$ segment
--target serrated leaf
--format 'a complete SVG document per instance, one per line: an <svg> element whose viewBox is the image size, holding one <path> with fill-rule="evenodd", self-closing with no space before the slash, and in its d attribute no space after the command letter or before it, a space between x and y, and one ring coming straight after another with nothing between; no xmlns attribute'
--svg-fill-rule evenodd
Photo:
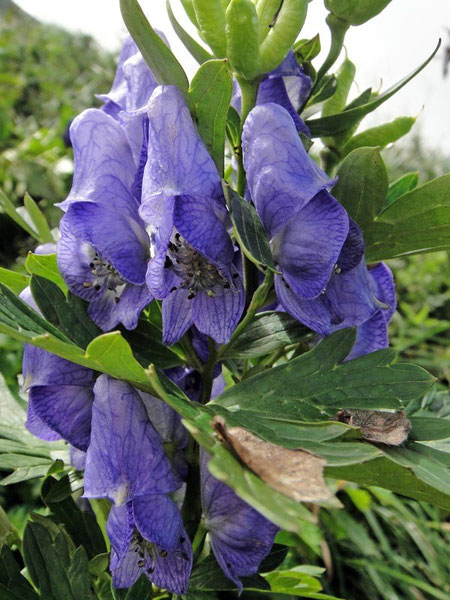
<svg viewBox="0 0 450 600"><path fill-rule="evenodd" d="M189 90L189 95L197 124L198 131L214 161L220 174L223 175L224 161L225 127L232 94L232 77L226 60L209 60L200 67L192 81Z"/></svg>
<svg viewBox="0 0 450 600"><path fill-rule="evenodd" d="M273 271L276 271L268 239L256 210L251 204L242 199L229 187L228 191L230 199L231 209L231 216L240 244L242 250L251 261L255 263L264 265Z"/></svg>
<svg viewBox="0 0 450 600"><path fill-rule="evenodd" d="M178 86L187 97L188 85L188 80L182 67L172 52L150 25L137 0L120 0L120 7L123 19L127 28L158 83Z"/></svg>
<svg viewBox="0 0 450 600"><path fill-rule="evenodd" d="M194 39L183 29L177 20L172 10L170 0L166 0L166 7L170 22L175 32L185 47L198 63L201 64L209 60L213 59L213 56L209 53Z"/></svg>
<svg viewBox="0 0 450 600"><path fill-rule="evenodd" d="M252 322L244 331L227 349L223 356L227 358L251 358L268 354L273 352L280 348L306 340L311 335L310 331L286 313L276 312L266 312L258 314Z"/></svg>
<svg viewBox="0 0 450 600"><path fill-rule="evenodd" d="M45 255L41 254L34 254L29 251L25 264L26 269L30 275L36 275L47 279L55 283L66 295L67 291L67 287L58 270L56 254L49 254Z"/></svg>
<svg viewBox="0 0 450 600"><path fill-rule="evenodd" d="M419 174L416 170L415 172L408 173L402 176L391 184L390 184L386 198L382 208L382 212L385 209L403 195L412 190L416 188L419 180Z"/></svg>
<svg viewBox="0 0 450 600"><path fill-rule="evenodd" d="M0 268L0 282L3 284L16 294L19 294L29 283L29 276L1 267Z"/></svg>
<svg viewBox="0 0 450 600"><path fill-rule="evenodd" d="M450 175L448 174L428 182L403 195L390 204L365 231L366 249L366 256L369 261L377 261L400 256L442 250L450 247Z"/></svg>
<svg viewBox="0 0 450 600"><path fill-rule="evenodd" d="M378 147L381 149L385 148L388 144L394 143L405 135L410 131L416 120L414 117L400 117L392 121L366 130L352 137L339 151L340 156L343 158L356 149L362 147Z"/></svg>
<svg viewBox="0 0 450 600"><path fill-rule="evenodd" d="M379 213L384 202L388 189L388 178L387 171L378 148L365 147L356 149L347 156L342 163L337 173L338 181L333 190L333 194L341 203L355 221L365 232Z"/></svg>
<svg viewBox="0 0 450 600"><path fill-rule="evenodd" d="M313 137L333 136L347 130L359 122L365 116L377 108L396 93L425 68L434 57L439 49L441 42L439 41L438 45L428 59L410 74L393 86L373 99L357 107L346 107L346 110L335 114L307 121L306 123Z"/></svg>

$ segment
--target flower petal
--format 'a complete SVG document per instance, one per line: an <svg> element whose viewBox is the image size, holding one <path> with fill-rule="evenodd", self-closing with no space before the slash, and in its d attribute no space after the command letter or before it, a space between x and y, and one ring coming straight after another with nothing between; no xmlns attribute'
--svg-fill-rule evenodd
<svg viewBox="0 0 450 600"><path fill-rule="evenodd" d="M105 375L100 375L94 388L95 398L93 407L91 441L87 452L85 478L85 497L107 497L119 505L144 495L174 492L182 483L173 473L168 459L165 454L160 437L148 419L145 407L136 390L124 382L115 380Z"/></svg>
<svg viewBox="0 0 450 600"><path fill-rule="evenodd" d="M193 559L192 548L186 533L184 534L177 549L172 551L167 551L163 548L158 548L153 566L147 572L147 576L152 583L158 587L167 590L176 595L181 595L186 593L189 579L192 568L192 563Z"/></svg>
<svg viewBox="0 0 450 600"><path fill-rule="evenodd" d="M346 360L347 361L357 358L369 353L388 347L389 344L387 332L387 323L382 310L380 308L376 313L357 328L357 337L354 345Z"/></svg>
<svg viewBox="0 0 450 600"><path fill-rule="evenodd" d="M163 344L168 345L175 344L186 332L193 323L192 310L192 300L187 300L190 294L189 290L181 289L171 292L162 302L163 336Z"/></svg>
<svg viewBox="0 0 450 600"><path fill-rule="evenodd" d="M386 306L383 309L383 314L387 324L389 323L396 309L397 303L395 293L395 285L392 272L385 263L380 263L369 270L369 273L374 280L377 286L377 299Z"/></svg>
<svg viewBox="0 0 450 600"><path fill-rule="evenodd" d="M62 439L62 436L60 435L46 424L38 415L34 408L31 398L29 398L27 409L27 418L25 425L29 432L40 439L51 442L52 441L57 441Z"/></svg>
<svg viewBox="0 0 450 600"><path fill-rule="evenodd" d="M132 511L131 503L120 506L112 506L108 518L106 527L109 538L111 542L111 556L110 567L113 577L113 584L115 588L126 588L131 586L139 577L143 571L143 567L138 564L141 560L136 543L132 543L134 528L134 522Z"/></svg>
<svg viewBox="0 0 450 600"><path fill-rule="evenodd" d="M362 231L350 216L349 219L349 229L347 237L337 260L337 264L340 270L344 272L351 270L359 264L364 254L365 246Z"/></svg>
<svg viewBox="0 0 450 600"><path fill-rule="evenodd" d="M171 499L165 495L154 495L150 496L143 496L134 500L132 504L135 523L138 530L145 539L167 550L174 550L178 548L180 544L180 538L184 536L184 529L181 515L177 507Z"/></svg>
<svg viewBox="0 0 450 600"><path fill-rule="evenodd" d="M105 102L106 106L102 108L110 115L111 107L109 103L116 105L116 112L126 107L126 99L129 88L128 85L123 68L126 61L138 52L137 46L131 36L127 36L123 44L120 54L115 76L111 90L106 94L99 94L97 97Z"/></svg>
<svg viewBox="0 0 450 600"><path fill-rule="evenodd" d="M304 208L297 212L273 240L273 253L286 281L301 298L314 298L321 293L330 277L348 233L348 218L344 209L327 191L323 190L316 195Z"/></svg>
<svg viewBox="0 0 450 600"><path fill-rule="evenodd" d="M239 577L252 575L256 573L262 560L269 554L278 528L236 495L232 489L215 479L209 472L207 467L208 455L202 450L201 463L202 501L205 522L205 526L209 532L214 553L225 575L236 584L241 592L242 586Z"/></svg>
<svg viewBox="0 0 450 600"><path fill-rule="evenodd" d="M24 349L22 370L24 381L22 389L26 390L33 385L48 385L61 386L65 385L93 387L96 375L94 371L82 366L59 357L40 348L25 343Z"/></svg>
<svg viewBox="0 0 450 600"><path fill-rule="evenodd" d="M29 397L35 412L44 423L72 445L82 451L86 451L88 447L90 438L92 406L94 397L93 388L73 385L35 385L30 388Z"/></svg>
<svg viewBox="0 0 450 600"><path fill-rule="evenodd" d="M283 308L294 318L314 331L324 335L330 334L331 326L331 316L324 304L322 300L322 296L308 300L302 299L289 288L279 275L275 275L275 287L278 298Z"/></svg>
<svg viewBox="0 0 450 600"><path fill-rule="evenodd" d="M136 328L142 310L153 300L153 296L145 284L139 286L131 284L126 284L118 300L115 292L108 290L101 296L91 302L88 309L88 313L92 320L104 331L109 331L121 323L129 330Z"/></svg>
<svg viewBox="0 0 450 600"><path fill-rule="evenodd" d="M331 187L333 183L308 155L302 144L291 116L285 109L273 103L257 106L251 111L244 125L243 140L244 164L250 193L259 215L268 234L272 237L301 209L321 190Z"/></svg>

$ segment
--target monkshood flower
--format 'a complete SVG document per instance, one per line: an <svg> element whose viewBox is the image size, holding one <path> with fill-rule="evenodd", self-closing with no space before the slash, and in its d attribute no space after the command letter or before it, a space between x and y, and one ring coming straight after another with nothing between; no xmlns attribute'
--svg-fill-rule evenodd
<svg viewBox="0 0 450 600"><path fill-rule="evenodd" d="M179 421L170 418L168 411L158 414L162 404L154 398L136 390L126 383L101 375L94 386L95 398L92 413L91 441L86 455L85 476L85 498L108 498L115 503L109 515L107 530L112 543L111 568L115 587L130 587L143 572L155 584L178 594L185 593L192 564L192 553L178 508L169 495L177 490L182 484L182 480L172 468L164 449L163 441L150 419L154 418L158 420L156 424L168 440L185 446L187 439L180 429Z"/></svg>
<svg viewBox="0 0 450 600"><path fill-rule="evenodd" d="M218 343L227 343L244 309L244 295L240 274L233 262L235 253L227 228L228 215L222 193L220 177L214 163L196 130L181 92L175 86L160 86L154 91L148 106L149 129L148 134L148 157L144 171L140 215L147 224L151 239L152 254L147 273L147 284L154 296L162 300L163 342L170 345L179 340L193 323L203 333L210 336Z"/></svg>
<svg viewBox="0 0 450 600"><path fill-rule="evenodd" d="M273 102L256 107L251 111L245 123L243 135L244 165L247 174L248 190L270 240L274 257L285 281L300 299L315 298L323 291L333 271L349 230L349 221L345 210L327 191L334 183L309 157L300 140L294 121L285 109Z"/></svg>
<svg viewBox="0 0 450 600"><path fill-rule="evenodd" d="M100 110L90 108L75 119L71 127L71 135L74 148L75 164L73 184L69 197L59 206L66 211L60 223L61 237L57 246L58 267L70 290L77 295L89 302L88 314L102 330L107 331L121 323L128 329L135 329L141 311L153 298L145 283L145 277L149 255L149 240L138 211L140 199L139 169L135 163L125 132L113 118Z"/></svg>
<svg viewBox="0 0 450 600"><path fill-rule="evenodd" d="M236 495L232 489L212 476L209 471L207 465L209 458L208 454L201 449L201 486L202 502L205 526L209 533L212 548L217 560L226 576L235 583L241 593L242 584L239 578L243 576L251 576L257 572L261 562L270 552L278 528Z"/></svg>

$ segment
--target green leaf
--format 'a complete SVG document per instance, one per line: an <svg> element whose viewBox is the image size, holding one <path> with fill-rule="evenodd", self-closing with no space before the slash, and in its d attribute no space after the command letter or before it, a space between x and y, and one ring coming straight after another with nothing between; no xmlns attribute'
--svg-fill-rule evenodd
<svg viewBox="0 0 450 600"><path fill-rule="evenodd" d="M130 588L126 589L113 589L114 600L150 600L153 596L152 587L145 575L142 575L137 582L133 584Z"/></svg>
<svg viewBox="0 0 450 600"><path fill-rule="evenodd" d="M70 495L70 484L68 476L66 475L59 481L52 477L47 477L42 485L41 494L43 501L47 505L58 522L64 525L67 531L77 546L83 546L87 554L88 558L92 558L107 551L104 538L99 526L94 516L90 513L79 509ZM66 497L60 500L51 500L56 497L56 493L61 490L61 483L68 487L69 493Z"/></svg>
<svg viewBox="0 0 450 600"><path fill-rule="evenodd" d="M308 420L313 414L315 420L340 408L390 409L402 407L404 402L423 395L433 382L433 377L421 368L410 364L393 364L395 353L388 349L378 351L345 363L341 364L352 348L355 338L355 329L345 329L334 333L326 338L312 350L299 357L266 372L247 379L227 390L211 402L233 410L246 410L270 416L298 421Z"/></svg>
<svg viewBox="0 0 450 600"><path fill-rule="evenodd" d="M86 303L69 292L67 300L65 295L56 284L49 280L33 274L31 281L31 291L34 298L44 317L64 332L67 337L80 347L86 347L92 339L99 335L100 330L87 315L86 310Z"/></svg>
<svg viewBox="0 0 450 600"><path fill-rule="evenodd" d="M448 419L431 417L416 417L414 416L409 419L412 425L412 429L409 438L419 441L427 441L440 440L450 438L450 420Z"/></svg>
<svg viewBox="0 0 450 600"><path fill-rule="evenodd" d="M189 94L197 123L198 131L217 166L219 173L223 175L224 159L225 130L227 117L232 94L232 78L226 60L211 60L203 64L198 70L191 83Z"/></svg>
<svg viewBox="0 0 450 600"><path fill-rule="evenodd" d="M312 335L310 331L286 313L276 312L266 312L257 314L255 318L239 337L229 346L223 356L227 358L251 358L268 354L288 345L297 343L305 340Z"/></svg>
<svg viewBox="0 0 450 600"><path fill-rule="evenodd" d="M210 555L194 567L190 578L188 592L193 593L199 591L219 591L236 590L236 586L230 579L226 577L213 555ZM269 586L263 578L257 574L251 577L243 577L242 582L244 590L251 589L269 589Z"/></svg>
<svg viewBox="0 0 450 600"><path fill-rule="evenodd" d="M332 478L345 480L354 482L360 485L377 486L387 489L399 494L432 504L446 510L450 510L450 497L431 486L418 479L410 468L399 465L385 457L382 457L375 460L358 465L339 467L325 467L325 475Z"/></svg>
<svg viewBox="0 0 450 600"><path fill-rule="evenodd" d="M318 33L317 35L312 38L308 40L302 39L297 42L294 46L294 53L296 57L301 63L308 62L312 60L320 53L321 49L320 37Z"/></svg>
<svg viewBox="0 0 450 600"><path fill-rule="evenodd" d="M197 19L195 14L195 10L193 4L193 0L180 0L183 7L187 15L191 21L198 30L198 24Z"/></svg>
<svg viewBox="0 0 450 600"><path fill-rule="evenodd" d="M347 57L340 67L336 74L337 82L337 88L335 92L327 101L324 105L322 111L322 118L342 111L345 107L350 89L354 79L356 71L355 65Z"/></svg>
<svg viewBox="0 0 450 600"><path fill-rule="evenodd" d="M360 121L365 116L377 108L396 93L410 81L422 70L423 70L434 57L439 49L441 42L439 41L438 45L428 59L410 74L395 85L373 99L357 107L352 108L348 107L342 112L311 120L305 121L311 133L312 137L319 137L332 136L345 131Z"/></svg>
<svg viewBox="0 0 450 600"><path fill-rule="evenodd" d="M226 188L230 198L231 210L231 216L241 248L247 257L256 264L262 264L274 271L276 271L270 248L268 239L258 215L254 207L249 203L244 200L230 188Z"/></svg>
<svg viewBox="0 0 450 600"><path fill-rule="evenodd" d="M227 48L226 48L225 25L225 6L222 0L192 0L193 5L198 28L202 37L209 46L217 58L222 58L226 57Z"/></svg>
<svg viewBox="0 0 450 600"><path fill-rule="evenodd" d="M287 555L290 547L282 544L274 543L270 552L266 558L262 561L260 565L259 572L263 573L267 573L272 571L278 568L284 561Z"/></svg>
<svg viewBox="0 0 450 600"><path fill-rule="evenodd" d="M32 237L36 239L38 242L42 242L40 236L20 214L14 205L0 188L0 209L14 221L18 225Z"/></svg>
<svg viewBox="0 0 450 600"><path fill-rule="evenodd" d="M408 133L416 121L416 117L399 117L388 123L368 129L352 137L339 151L342 159L355 149L363 147L378 147L382 149L389 144L393 143Z"/></svg>
<svg viewBox="0 0 450 600"><path fill-rule="evenodd" d="M3 284L16 294L18 294L29 284L30 278L26 275L1 267L0 268L0 282Z"/></svg>
<svg viewBox="0 0 450 600"><path fill-rule="evenodd" d="M23 541L23 548L26 566L33 582L39 590L42 597L48 600L94 600L90 590L87 555L81 546L75 550L73 544L65 533L45 518L41 517L38 522L29 522L25 529Z"/></svg>
<svg viewBox="0 0 450 600"><path fill-rule="evenodd" d="M65 293L67 293L67 287L58 270L56 254L40 255L42 254L34 254L29 252L25 264L26 269L30 275L35 275L46 278L54 283Z"/></svg>
<svg viewBox="0 0 450 600"><path fill-rule="evenodd" d="M162 331L152 323L144 319L140 319L137 328L133 330L123 330L122 334L127 341L131 346L136 357L145 368L152 362L157 368L169 368L180 365L185 361L184 356L178 346L165 346L162 342Z"/></svg>
<svg viewBox="0 0 450 600"><path fill-rule="evenodd" d="M54 239L45 216L27 191L24 196L24 206L32 222L41 242L45 243L49 242L54 243Z"/></svg>
<svg viewBox="0 0 450 600"><path fill-rule="evenodd" d="M142 54L145 60L156 80L160 84L174 85L179 87L182 92L187 96L188 86L188 80L182 67L176 58L157 33L154 31L143 12L137 0L120 0L120 6L123 19L127 28Z"/></svg>
<svg viewBox="0 0 450 600"><path fill-rule="evenodd" d="M398 198L417 187L419 179L419 173L416 171L405 174L390 185L388 191L382 210L386 209L389 205L396 201Z"/></svg>
<svg viewBox="0 0 450 600"><path fill-rule="evenodd" d="M16 561L12 552L5 544L0 548L0 597L4 600L39 600L38 596L26 578L21 573L21 568Z"/></svg>
<svg viewBox="0 0 450 600"><path fill-rule="evenodd" d="M426 183L405 194L398 198L384 210L377 219L365 232L367 259L373 262L409 254L417 254L450 248L450 173Z"/></svg>
<svg viewBox="0 0 450 600"><path fill-rule="evenodd" d="M175 32L184 45L185 47L198 63L201 64L213 58L204 48L183 29L177 20L172 10L170 0L166 0L166 7L170 22Z"/></svg>
<svg viewBox="0 0 450 600"><path fill-rule="evenodd" d="M327 100L335 94L338 86L338 82L336 76L333 74L329 75L325 75L321 81L321 83L316 92L311 98L309 104L313 105L318 104Z"/></svg>
<svg viewBox="0 0 450 600"><path fill-rule="evenodd" d="M342 163L337 173L338 181L333 190L333 194L341 203L358 225L365 231L376 218L382 207L388 190L388 177L386 168L378 148L363 147L355 150L348 155Z"/></svg>

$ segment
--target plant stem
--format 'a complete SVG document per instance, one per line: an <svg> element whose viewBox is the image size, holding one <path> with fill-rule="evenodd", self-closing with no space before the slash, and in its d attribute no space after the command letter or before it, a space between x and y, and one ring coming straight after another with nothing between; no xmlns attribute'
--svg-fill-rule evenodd
<svg viewBox="0 0 450 600"><path fill-rule="evenodd" d="M237 160L238 164L237 175L237 191L242 198L245 193L245 183L246 185L245 173L243 163L242 140L242 133L245 121L249 113L255 105L259 86L259 80L255 80L249 81L241 78L237 78L238 83L241 91L241 104L240 127L240 135L241 141L238 150Z"/></svg>
<svg viewBox="0 0 450 600"><path fill-rule="evenodd" d="M203 368L202 379L203 386L202 387L202 396L201 400L203 404L206 404L210 399L213 381L213 375L214 367L217 361L217 351L215 341L208 337L208 348L209 350L208 359Z"/></svg>
<svg viewBox="0 0 450 600"><path fill-rule="evenodd" d="M313 94L318 88L323 77L334 64L339 56L342 49L346 33L350 26L346 21L337 17L330 13L325 20L331 32L331 45L327 56L323 64L319 69L312 91Z"/></svg>

